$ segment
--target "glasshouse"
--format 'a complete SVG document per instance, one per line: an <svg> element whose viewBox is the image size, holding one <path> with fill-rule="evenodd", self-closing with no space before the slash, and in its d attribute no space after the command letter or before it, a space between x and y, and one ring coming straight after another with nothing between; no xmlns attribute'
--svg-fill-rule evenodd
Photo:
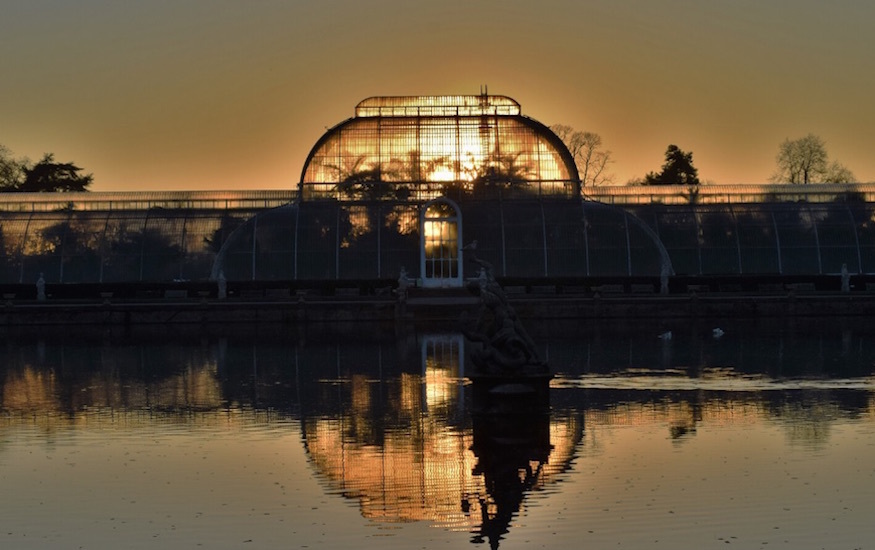
<svg viewBox="0 0 875 550"><path fill-rule="evenodd" d="M303 168L297 202L257 215L229 238L218 255L215 269L233 279L365 279L396 278L403 272L427 287L459 287L466 276L477 275L472 259L490 263L496 276L538 278L602 275L658 274L671 263L656 234L645 224L618 207L582 201L576 163L562 141L546 126L522 114L518 103L504 96L469 96L382 97L366 99L357 105L354 116L331 129L315 144Z"/></svg>
<svg viewBox="0 0 875 550"><path fill-rule="evenodd" d="M352 117L329 129L314 145L303 167L296 191L101 193L5 193L0 196L0 284L32 283L41 277L48 283L111 283L227 280L258 281L397 280L402 273L426 287L455 287L488 263L497 277L537 280L582 277L750 274L809 275L836 273L875 273L875 234L872 203L867 192L845 188L810 201L799 197L798 185L791 200L760 186L756 198L716 186L699 186L698 190L642 188L582 189L575 161L562 141L546 126L522 114L520 105L508 97L483 94L468 96L379 97L359 102Z"/></svg>

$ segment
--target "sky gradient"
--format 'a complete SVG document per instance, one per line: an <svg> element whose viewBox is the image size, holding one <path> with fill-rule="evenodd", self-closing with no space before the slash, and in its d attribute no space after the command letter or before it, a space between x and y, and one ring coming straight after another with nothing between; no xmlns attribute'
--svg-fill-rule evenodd
<svg viewBox="0 0 875 550"><path fill-rule="evenodd" d="M669 143L691 152L701 180L715 184L764 183L774 171L779 143L813 133L824 139L831 158L850 168L860 182L875 182L875 3L869 1L773 0L574 1L340 0L301 1L161 0L128 3L110 0L3 0L0 21L0 144L34 161L51 151L59 162L73 161L94 176L93 191L246 189L295 188L309 150L327 129L353 115L354 106L367 96L477 94L481 88L519 100L524 114L547 124L561 123L600 134L615 161L611 168L617 185L660 169Z"/></svg>

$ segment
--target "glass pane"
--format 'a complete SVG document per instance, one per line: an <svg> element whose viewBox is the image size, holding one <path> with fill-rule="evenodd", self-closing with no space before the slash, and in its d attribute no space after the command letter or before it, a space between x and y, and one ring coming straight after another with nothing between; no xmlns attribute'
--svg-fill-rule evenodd
<svg viewBox="0 0 875 550"><path fill-rule="evenodd" d="M544 225L541 204L536 201L508 201L502 203L506 257L506 271L520 277L541 277L545 275Z"/></svg>
<svg viewBox="0 0 875 550"><path fill-rule="evenodd" d="M734 206L733 209L735 214L738 233L738 240L741 257L741 273L779 273L777 238L775 231L776 225L771 212L757 208L748 208L744 206Z"/></svg>
<svg viewBox="0 0 875 550"><path fill-rule="evenodd" d="M299 279L336 279L336 256L338 243L337 226L339 213L337 204L320 204L312 203L306 208L300 208L300 219L297 225L298 229L297 246L297 274Z"/></svg>
<svg viewBox="0 0 875 550"><path fill-rule="evenodd" d="M580 203L573 201L544 201L545 222L547 229L547 268L549 276L564 277L583 276L588 275L588 267L586 245L586 236L584 224L580 221L584 218Z"/></svg>
<svg viewBox="0 0 875 550"><path fill-rule="evenodd" d="M820 258L817 243L817 232L815 219L811 216L807 206L791 204L776 204L771 207L780 238L782 274L815 274L820 272Z"/></svg>
<svg viewBox="0 0 875 550"><path fill-rule="evenodd" d="M737 274L740 270L736 227L734 217L729 207L716 205L701 207L699 219L701 251L702 274Z"/></svg>
<svg viewBox="0 0 875 550"><path fill-rule="evenodd" d="M398 278L403 267L409 277L419 277L419 257L420 253L419 212L417 205L400 203L381 205L380 218L382 225L380 233L380 277L394 280Z"/></svg>
<svg viewBox="0 0 875 550"><path fill-rule="evenodd" d="M836 274L840 273L844 264L850 273L858 273L860 269L860 257L858 253L856 227L850 211L847 205L843 203L829 203L810 206L811 215L816 221L817 232L819 241L822 272Z"/></svg>
<svg viewBox="0 0 875 550"><path fill-rule="evenodd" d="M594 276L621 276L629 274L629 264L628 235L626 229L626 213L619 209L614 209L594 204L586 204L584 208L585 222L587 228L590 274Z"/></svg>
<svg viewBox="0 0 875 550"><path fill-rule="evenodd" d="M463 239L463 246L467 246L476 241L476 248L473 252L477 258L489 262L494 267L494 275L499 276L506 274L502 267L504 263L501 227L501 214L495 203L490 201L470 200L459 205L462 211L463 227L462 235ZM478 270L479 266L466 262L465 269ZM477 273L472 272L468 274L473 276Z"/></svg>
<svg viewBox="0 0 875 550"><path fill-rule="evenodd" d="M426 220L423 225L425 253L425 278L454 278L459 276L458 258L457 225L456 221L436 221Z"/></svg>

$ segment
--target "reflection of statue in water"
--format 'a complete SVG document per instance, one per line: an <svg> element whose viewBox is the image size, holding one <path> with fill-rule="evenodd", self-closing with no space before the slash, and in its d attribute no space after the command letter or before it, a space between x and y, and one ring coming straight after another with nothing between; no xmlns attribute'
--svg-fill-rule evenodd
<svg viewBox="0 0 875 550"><path fill-rule="evenodd" d="M474 417L472 450L479 461L472 473L483 477L486 494L463 494L462 509L466 514L479 512L480 526L473 534L471 541L478 544L488 542L491 549L498 549L501 540L509 533L515 517L519 514L525 495L538 485L551 453L549 415L479 415Z"/></svg>
<svg viewBox="0 0 875 550"><path fill-rule="evenodd" d="M463 327L462 331L470 341L481 343L481 348L472 351L471 356L473 362L482 372L496 374L523 371L527 367L537 367L537 370L543 370L545 364L539 358L533 342L523 327L515 312L508 302L503 290L492 275L492 264L475 256L472 249L472 261L481 266L479 277L467 282L467 289L480 298L477 321L473 327Z"/></svg>
<svg viewBox="0 0 875 550"><path fill-rule="evenodd" d="M499 469L495 472L486 472L476 468L473 473L483 475L490 497L478 496L477 500L480 510L481 525L479 531L472 537L472 542L476 544L488 541L491 549L497 549L503 536L508 533L514 516L519 512L525 493L533 488L537 480L542 465L538 464L538 471L533 471L530 465L526 466L522 469L512 468Z"/></svg>
<svg viewBox="0 0 875 550"><path fill-rule="evenodd" d="M509 530L514 516L519 512L525 494L535 486L551 452L550 433L549 381L552 377L545 362L540 359L534 344L494 276L492 264L475 256L476 242L467 247L472 261L480 266L479 276L467 282L467 289L480 298L476 322L463 324L462 331L469 340L480 343L479 348L471 350L470 357L476 368L467 376L472 382L473 451L479 460L473 474L483 476L487 495L465 495L462 504L464 513L473 513L479 507L481 526L472 539L474 543L489 543L490 548L497 549L500 541Z"/></svg>

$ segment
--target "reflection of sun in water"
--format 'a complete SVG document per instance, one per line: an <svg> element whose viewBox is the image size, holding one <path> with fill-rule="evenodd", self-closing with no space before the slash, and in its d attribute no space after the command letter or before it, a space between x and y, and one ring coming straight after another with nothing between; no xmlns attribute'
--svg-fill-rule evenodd
<svg viewBox="0 0 875 550"><path fill-rule="evenodd" d="M457 383L446 370L437 368L431 368L426 370L426 403L429 408L443 406L451 400L454 396Z"/></svg>
<svg viewBox="0 0 875 550"><path fill-rule="evenodd" d="M463 341L458 337L439 337L428 339L423 342L425 367L425 394L427 407L432 410L438 407L445 407L452 401L458 399L461 383L460 376L462 356L464 352Z"/></svg>

